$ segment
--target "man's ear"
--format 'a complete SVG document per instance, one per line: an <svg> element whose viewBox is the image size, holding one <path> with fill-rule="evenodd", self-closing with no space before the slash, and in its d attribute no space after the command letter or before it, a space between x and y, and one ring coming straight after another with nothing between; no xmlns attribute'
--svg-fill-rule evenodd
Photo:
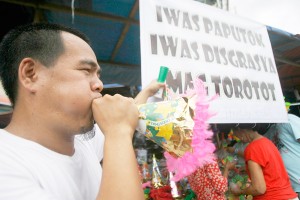
<svg viewBox="0 0 300 200"><path fill-rule="evenodd" d="M24 87L28 89L32 92L35 92L35 88L34 86L37 80L38 76L38 68L40 67L40 63L35 60L31 58L24 58L21 62L19 66L19 75L18 73L19 79L20 81L23 86Z"/></svg>

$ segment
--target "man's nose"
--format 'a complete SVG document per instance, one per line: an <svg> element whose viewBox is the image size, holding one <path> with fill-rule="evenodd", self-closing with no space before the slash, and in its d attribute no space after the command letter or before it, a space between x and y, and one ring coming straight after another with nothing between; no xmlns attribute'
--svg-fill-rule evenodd
<svg viewBox="0 0 300 200"><path fill-rule="evenodd" d="M92 86L91 87L93 91L96 91L100 93L103 89L103 82L99 79L98 75L92 82Z"/></svg>

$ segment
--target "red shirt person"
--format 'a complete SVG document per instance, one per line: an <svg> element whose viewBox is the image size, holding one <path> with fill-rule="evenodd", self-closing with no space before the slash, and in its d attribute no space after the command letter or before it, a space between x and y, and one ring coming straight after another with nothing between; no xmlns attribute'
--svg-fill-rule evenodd
<svg viewBox="0 0 300 200"><path fill-rule="evenodd" d="M237 187L231 188L231 192L237 195L245 194L252 195L254 200L259 200L263 199L266 200L270 199L275 200L283 200L298 199L296 194L293 190L290 183L288 175L281 157L279 152L274 144L268 139L259 134L258 131L261 131L263 129L263 125L252 126L248 124L244 124L237 127L236 126L233 130L234 135L238 137L243 142L249 142L249 144L246 148L244 152L244 157L246 165L247 173L251 180L251 185L243 190Z"/></svg>

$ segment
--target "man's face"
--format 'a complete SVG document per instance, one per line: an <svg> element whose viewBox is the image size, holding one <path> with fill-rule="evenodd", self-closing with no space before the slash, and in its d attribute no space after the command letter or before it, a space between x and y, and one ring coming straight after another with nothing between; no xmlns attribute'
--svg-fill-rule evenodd
<svg viewBox="0 0 300 200"><path fill-rule="evenodd" d="M95 54L88 44L78 37L68 33L62 33L65 48L65 52L60 56L55 64L49 68L43 68L39 75L41 79L38 93L42 106L44 112L48 112L46 116L56 129L69 131L75 133L85 132L93 126L93 119L91 107L92 100L96 98L100 98L103 85L99 78L100 69Z"/></svg>

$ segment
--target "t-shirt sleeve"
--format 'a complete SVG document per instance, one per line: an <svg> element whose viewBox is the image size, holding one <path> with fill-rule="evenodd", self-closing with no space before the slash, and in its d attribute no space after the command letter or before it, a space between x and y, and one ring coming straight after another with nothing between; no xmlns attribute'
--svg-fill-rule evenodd
<svg viewBox="0 0 300 200"><path fill-rule="evenodd" d="M245 162L249 162L247 161L251 160L255 162L263 167L265 167L267 164L266 160L267 161L265 151L264 152L263 148L268 148L268 144L266 143L262 146L264 146L262 149L261 144L262 143L251 143L253 144L249 144L244 153L244 156Z"/></svg>

